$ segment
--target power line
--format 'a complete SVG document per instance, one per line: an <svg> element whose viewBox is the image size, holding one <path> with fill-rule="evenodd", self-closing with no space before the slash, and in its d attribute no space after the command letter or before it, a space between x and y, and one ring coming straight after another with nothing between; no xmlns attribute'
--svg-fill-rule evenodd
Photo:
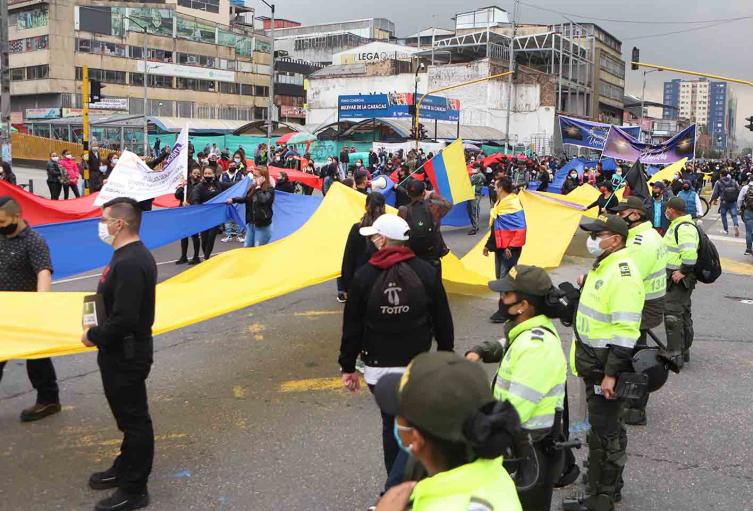
<svg viewBox="0 0 753 511"><path fill-rule="evenodd" d="M724 23L738 21L748 19L753 19L753 15L750 15L727 18L707 20L685 20L681 21L665 20L660 21L652 20L629 20L623 19L603 18L561 11L540 6L521 1L520 3L529 7L567 17L567 16L591 20L619 23L648 25L685 24L696 24L701 25L711 23Z"/></svg>
<svg viewBox="0 0 753 511"><path fill-rule="evenodd" d="M730 23L729 21L719 21L721 22L712 23L701 27L697 27L663 33L643 35L632 37L624 38L623 41L630 41L653 38L663 37L676 34L697 31L715 27Z"/></svg>

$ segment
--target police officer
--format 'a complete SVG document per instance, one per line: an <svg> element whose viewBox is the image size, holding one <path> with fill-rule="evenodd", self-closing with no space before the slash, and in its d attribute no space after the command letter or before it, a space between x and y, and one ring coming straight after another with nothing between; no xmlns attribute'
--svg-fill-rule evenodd
<svg viewBox="0 0 753 511"><path fill-rule="evenodd" d="M104 318L98 318L98 324L84 331L82 335L83 345L98 348L98 361L106 397L119 429L124 435L119 454L108 470L92 474L88 485L93 489L118 488L113 494L97 503L94 511L122 511L142 508L148 505L147 479L151 471L154 452L154 434L148 407L145 381L150 371L153 351L152 338L152 326L154 319L157 270L154 259L139 237L142 212L138 202L129 198L116 198L104 204L99 226L99 236L102 241L113 246L114 252L110 263L104 270L96 293L104 305Z"/></svg>
<svg viewBox="0 0 753 511"><path fill-rule="evenodd" d="M638 196L629 196L618 204L613 210L628 223L629 228L626 246L643 280L645 300L641 321L641 333L637 343L637 348L646 347L647 331L660 325L664 316L664 302L666 291L666 249L662 238L649 221L643 201ZM646 425L647 421L645 411L649 395L647 392L642 399L627 401L624 419L627 425Z"/></svg>
<svg viewBox="0 0 753 511"><path fill-rule="evenodd" d="M504 278L489 283L490 290L501 293L501 313L509 319L505 324L505 338L500 341L488 341L473 348L465 357L472 361L501 362L496 375L493 390L494 397L501 401L509 401L518 413L523 430L529 434L540 463L537 480L525 490L518 489L522 506L525 511L539 510L550 511L554 483L561 473L562 451L555 450L553 444L559 440L562 433L562 413L565 394L566 361L555 326L545 312L548 308L546 298L554 290L550 277L543 269L533 266L518 265L512 268Z"/></svg>
<svg viewBox="0 0 753 511"><path fill-rule="evenodd" d="M407 482L393 488L385 494L376 507L376 511L434 511L520 511L521 507L513 482L503 466L501 454L512 446L520 432L518 416L508 403L495 403L485 374L481 367L452 353L436 352L417 355L402 375L394 373L383 376L374 390L379 407L395 416L394 434L401 449L410 453L426 470L428 477L418 482Z"/></svg>
<svg viewBox="0 0 753 511"><path fill-rule="evenodd" d="M587 248L596 258L593 268L581 281L581 295L574 328L575 337L570 353L571 370L584 379L591 429L586 437L589 447L588 461L587 494L586 498L563 502L563 510L613 511L615 502L621 500L622 474L626 460L627 435L622 419L625 402L615 392L618 379L622 373L632 371L631 359L639 334L645 293L642 278L625 245L628 234L628 225L617 216L607 214L581 224L581 228L589 232Z"/></svg>
<svg viewBox="0 0 753 511"><path fill-rule="evenodd" d="M682 367L683 363L689 361L689 352L693 339L693 325L691 311L691 296L696 284L694 269L698 257L699 235L697 228L691 216L687 214L685 201L678 197L672 197L667 204L666 216L671 222L663 239L667 250L666 280L667 286L665 309L665 326L669 351L678 367Z"/></svg>

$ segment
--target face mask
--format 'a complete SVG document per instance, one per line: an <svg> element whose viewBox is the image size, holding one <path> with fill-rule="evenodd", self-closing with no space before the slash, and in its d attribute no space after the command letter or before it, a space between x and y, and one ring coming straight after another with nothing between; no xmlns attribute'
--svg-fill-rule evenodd
<svg viewBox="0 0 753 511"><path fill-rule="evenodd" d="M4 236L8 236L12 234L16 231L18 227L18 223L16 222L17 223L12 223L2 227L0 227L0 234Z"/></svg>
<svg viewBox="0 0 753 511"><path fill-rule="evenodd" d="M669 212L665 212L664 217L665 215L665 218L671 222L672 220L672 219L668 213Z"/></svg>
<svg viewBox="0 0 753 511"><path fill-rule="evenodd" d="M684 185L683 188L683 190L688 191L690 188L690 186L688 185Z"/></svg>
<svg viewBox="0 0 753 511"><path fill-rule="evenodd" d="M622 171L616 171L616 175L619 176L623 175L622 174Z"/></svg>
<svg viewBox="0 0 753 511"><path fill-rule="evenodd" d="M574 179L577 178L577 174L571 174L570 177Z"/></svg>
<svg viewBox="0 0 753 511"><path fill-rule="evenodd" d="M109 233L107 223L100 222L98 225L98 235L100 240L108 245L112 245L114 241L115 236Z"/></svg>
<svg viewBox="0 0 753 511"><path fill-rule="evenodd" d="M404 445L402 440L399 434L398 424L395 418L393 429L393 433L397 443L398 447L403 451L407 453L411 453L411 445L407 446Z"/></svg>
<svg viewBox="0 0 753 511"><path fill-rule="evenodd" d="M657 198L661 196L662 195L661 192L654 192L652 193L653 197Z"/></svg>
<svg viewBox="0 0 753 511"><path fill-rule="evenodd" d="M55 156L51 158L52 161L57 162L59 161L59 157L57 156Z"/></svg>
<svg viewBox="0 0 753 511"><path fill-rule="evenodd" d="M514 321L519 314L517 313L511 313L510 310L520 303L518 302L511 304L506 304L502 303L502 308L497 312L507 321Z"/></svg>
<svg viewBox="0 0 753 511"><path fill-rule="evenodd" d="M206 159L202 159L201 162L203 164L207 164L208 162L208 160Z"/></svg>
<svg viewBox="0 0 753 511"><path fill-rule="evenodd" d="M100 165L99 169L101 172L105 172L107 169L107 165Z"/></svg>
<svg viewBox="0 0 753 511"><path fill-rule="evenodd" d="M73 159L73 156L69 154L65 156L67 160L68 159Z"/></svg>
<svg viewBox="0 0 753 511"><path fill-rule="evenodd" d="M234 158L234 162L237 164L239 164L241 161L241 159L239 158Z"/></svg>
<svg viewBox="0 0 753 511"><path fill-rule="evenodd" d="M119 160L117 159L119 158L114 158L110 161L112 161L113 165L117 164Z"/></svg>
<svg viewBox="0 0 753 511"><path fill-rule="evenodd" d="M589 236L586 244L588 252L592 255L598 257L604 253L604 249L600 245L601 239L599 238L594 239Z"/></svg>
<svg viewBox="0 0 753 511"><path fill-rule="evenodd" d="M207 184L213 184L215 180L214 176L209 178L205 177L204 180Z"/></svg>

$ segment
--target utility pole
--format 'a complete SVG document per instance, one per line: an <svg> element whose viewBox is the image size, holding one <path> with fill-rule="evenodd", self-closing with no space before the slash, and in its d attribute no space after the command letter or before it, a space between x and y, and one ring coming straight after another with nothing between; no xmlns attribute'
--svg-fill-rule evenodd
<svg viewBox="0 0 753 511"><path fill-rule="evenodd" d="M275 41L274 37L275 27L275 5L269 3L265 0L260 0L271 9L271 23L270 27L271 49L271 71L269 91L267 133L267 164L271 165L273 157L272 140L272 128L274 105L274 90L275 68Z"/></svg>
<svg viewBox="0 0 753 511"><path fill-rule="evenodd" d="M8 0L0 0L0 160L6 160L10 165L11 161L10 110L11 112L10 99L10 82L9 59L9 45L8 22L9 17L8 8Z"/></svg>
<svg viewBox="0 0 753 511"><path fill-rule="evenodd" d="M148 136L148 120L147 116L148 102L148 63L147 56L148 50L147 37L148 33L147 26L145 25L142 27L144 32L143 50L143 56L144 73L143 78L144 86L143 109L144 118L143 133L143 150L145 160L148 156L149 145Z"/></svg>
<svg viewBox="0 0 753 511"><path fill-rule="evenodd" d="M509 56L509 65L508 70L510 73L507 81L508 95L506 121L505 138L505 154L507 154L507 149L510 139L510 118L512 110L512 102L513 74L515 63L514 50L517 27L517 18L519 11L519 0L515 0L514 5L512 23L512 34L510 39ZM490 58L488 52L486 57Z"/></svg>

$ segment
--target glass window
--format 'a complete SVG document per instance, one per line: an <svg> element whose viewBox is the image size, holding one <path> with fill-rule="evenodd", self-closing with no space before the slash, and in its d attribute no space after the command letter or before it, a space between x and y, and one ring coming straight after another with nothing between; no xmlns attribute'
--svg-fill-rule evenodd
<svg viewBox="0 0 753 511"><path fill-rule="evenodd" d="M38 123L33 125L33 135L48 138L50 137L50 124L42 124Z"/></svg>
<svg viewBox="0 0 753 511"><path fill-rule="evenodd" d="M178 77L176 80L176 88L185 90L189 90L209 92L213 92L217 89L214 81L186 78Z"/></svg>
<svg viewBox="0 0 753 511"><path fill-rule="evenodd" d="M237 36L232 32L220 29L218 32L218 40L217 44L222 45L220 46L235 47L236 43Z"/></svg>
<svg viewBox="0 0 753 511"><path fill-rule="evenodd" d="M269 87L265 86L257 86L259 85L255 86L255 95L265 97L269 95Z"/></svg>
<svg viewBox="0 0 753 511"><path fill-rule="evenodd" d="M11 68L10 71L10 80L13 81L21 81L25 80L25 78L26 68L21 67L23 68Z"/></svg>
<svg viewBox="0 0 753 511"><path fill-rule="evenodd" d="M216 44L216 30L214 26L202 24L194 20L180 16L178 16L176 32L178 37L200 42L212 44Z"/></svg>
<svg viewBox="0 0 753 511"><path fill-rule="evenodd" d="M219 82L219 92L227 94L240 94L240 88L239 84L232 82Z"/></svg>
<svg viewBox="0 0 753 511"><path fill-rule="evenodd" d="M26 80L44 79L49 77L49 65L39 65L37 66L33 66L27 67L27 73Z"/></svg>
<svg viewBox="0 0 753 511"><path fill-rule="evenodd" d="M184 7L208 12L217 13L219 12L219 0L178 0L178 4Z"/></svg>
<svg viewBox="0 0 753 511"><path fill-rule="evenodd" d="M258 51L265 53L271 53L271 43L261 40L257 38L255 42L255 50Z"/></svg>
<svg viewBox="0 0 753 511"><path fill-rule="evenodd" d="M137 23L133 22L129 23L129 31L136 32L143 32L142 26L147 26L147 33L168 37L173 37L174 11L166 9L138 8L132 8L130 16L137 19Z"/></svg>
<svg viewBox="0 0 753 511"><path fill-rule="evenodd" d="M245 57L250 57L253 53L253 38L244 38L240 37L237 38L235 47L237 55Z"/></svg>
<svg viewBox="0 0 753 511"><path fill-rule="evenodd" d="M41 27L48 26L48 6L46 5L12 13L9 20L11 25L15 24L17 30L23 30Z"/></svg>
<svg viewBox="0 0 753 511"><path fill-rule="evenodd" d="M240 94L248 96L254 96L254 87L253 85L245 84L239 84L240 86Z"/></svg>

